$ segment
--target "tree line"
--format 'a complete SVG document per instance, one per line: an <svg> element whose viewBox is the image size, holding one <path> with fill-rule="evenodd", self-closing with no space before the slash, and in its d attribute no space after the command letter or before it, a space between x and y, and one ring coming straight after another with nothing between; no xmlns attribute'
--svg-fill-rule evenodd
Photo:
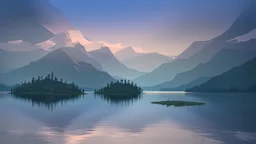
<svg viewBox="0 0 256 144"><path fill-rule="evenodd" d="M131 81L127 80L121 80L119 81L113 82L113 81L107 84L107 86L98 90L95 90L95 94L112 95L138 95L142 93L143 91L141 87L137 86L137 84Z"/></svg>
<svg viewBox="0 0 256 144"><path fill-rule="evenodd" d="M63 79L60 79L55 76L54 75L53 71L52 73L45 76L45 77L42 76L34 77L30 80L32 81L25 81L20 84L16 86L11 89L11 93L16 94L20 94L24 93L31 94L68 94L72 95L75 94L80 94L84 93L84 90L80 89L78 86L73 83L68 83L65 81L64 83Z"/></svg>

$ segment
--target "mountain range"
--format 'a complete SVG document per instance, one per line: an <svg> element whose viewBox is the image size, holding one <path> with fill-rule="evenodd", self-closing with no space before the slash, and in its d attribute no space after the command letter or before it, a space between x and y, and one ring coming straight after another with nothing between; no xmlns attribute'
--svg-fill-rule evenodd
<svg viewBox="0 0 256 144"><path fill-rule="evenodd" d="M96 42L88 39L78 30L71 26L62 13L46 0L24 0L20 1L12 0L2 0L0 7L1 8L0 19L0 84L12 85L29 80L34 77L46 75L53 71L57 76L86 88L98 88L116 79L128 79L133 81L146 88L153 90L184 90L189 89L192 91L213 91L246 90L255 87L252 74L255 70L249 67L255 65L256 47L256 5L253 4L244 11L224 33L212 39L204 41L197 41L193 43L184 51L174 59L156 52L150 53L138 53L130 46L119 51L113 54L111 48L107 47L105 42ZM245 83L245 79L249 82L243 86L238 82ZM252 77L252 80L248 80L247 74ZM232 85L231 82L236 76L237 78Z"/></svg>
<svg viewBox="0 0 256 144"><path fill-rule="evenodd" d="M127 59L121 62L124 64L128 67L131 68L133 68L140 71L146 72L150 72L152 71L159 66L164 63L166 63L172 61L173 59L167 56L160 54L156 52L152 52L154 53L146 53L143 55L136 56L132 58Z"/></svg>
<svg viewBox="0 0 256 144"><path fill-rule="evenodd" d="M72 49L68 48L61 48L54 51L48 54L42 58L23 67L14 70L4 74L0 75L0 82L8 85L12 85L26 81L30 80L33 77L44 76L50 73L48 72L53 72L59 77L70 82L76 82L79 86L89 88L98 88L104 86L109 82L116 80L107 73L97 69L90 64L83 61L83 59L75 59L77 58L72 56L81 53L81 49L77 48Z"/></svg>
<svg viewBox="0 0 256 144"><path fill-rule="evenodd" d="M223 49L219 52L211 59L207 62L202 64L197 65L196 67L191 70L177 74L171 81L167 82L166 82L155 87L155 89L168 88L172 88L187 84L201 77L212 77L218 75L227 71L236 66L238 66L256 57L256 51L255 47L256 43L256 39L254 39L246 42L234 43L232 43L227 47Z"/></svg>
<svg viewBox="0 0 256 144"><path fill-rule="evenodd" d="M111 51L108 47L103 47L97 50L91 51L90 54L98 61L102 64L104 70L109 73L109 74L113 76L118 77L129 79L133 79L140 76L144 74L144 73L127 67L118 60Z"/></svg>
<svg viewBox="0 0 256 144"><path fill-rule="evenodd" d="M144 55L144 53L138 53L134 51L136 50L132 49L134 48L130 46L125 48L124 48L116 52L114 53L116 54L114 54L119 61L123 61L128 59L135 58L133 57Z"/></svg>
<svg viewBox="0 0 256 144"><path fill-rule="evenodd" d="M188 49L183 52L183 56L185 53L186 55L173 61L173 62L163 64L151 72L140 77L134 80L138 83L141 85L146 86L151 86L158 85L167 81L169 81L173 79L176 75L177 74L183 72L188 71L194 68L199 64L208 62L210 59L224 48L229 46L230 44L230 40L234 39L235 38L246 34L250 32L256 28L256 24L255 20L256 14L256 8L255 4L253 4L245 10L235 21L228 30L219 36L215 38L205 42L197 42L197 45L202 46L193 50L192 51L193 45ZM237 44L236 42L234 45ZM185 57L187 56L188 58Z"/></svg>
<svg viewBox="0 0 256 144"><path fill-rule="evenodd" d="M146 72L150 72L162 64L165 63L169 62L173 60L172 58L158 53L157 52L147 53L138 53L130 46L128 47L123 49L115 53L115 56L125 65L130 68L135 69L139 71Z"/></svg>
<svg viewBox="0 0 256 144"><path fill-rule="evenodd" d="M189 89L189 91L198 92L228 92L247 91L256 91L256 74L255 76L256 70L256 58L253 59L240 66L238 66L220 75L214 77L210 79L210 80L203 84Z"/></svg>
<svg viewBox="0 0 256 144"><path fill-rule="evenodd" d="M41 50L26 51L22 51L16 52L8 51L1 49L0 50L0 73L4 73L26 65L33 61L38 60L38 59L43 57L44 56L49 52L46 51L41 49Z"/></svg>

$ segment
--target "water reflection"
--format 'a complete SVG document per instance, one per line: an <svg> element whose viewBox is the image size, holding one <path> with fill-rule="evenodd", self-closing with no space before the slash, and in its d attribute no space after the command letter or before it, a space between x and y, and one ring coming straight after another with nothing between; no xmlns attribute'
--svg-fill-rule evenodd
<svg viewBox="0 0 256 144"><path fill-rule="evenodd" d="M129 95L131 96L123 95L99 95L95 94L95 96L94 94L95 98L101 98L99 99L104 100L106 101L112 105L127 106L131 105L135 102L141 99L143 95Z"/></svg>
<svg viewBox="0 0 256 144"><path fill-rule="evenodd" d="M5 97L0 100L0 111L1 115L0 124L0 143L17 144L21 143L32 144L36 143L43 144L51 143L52 144L79 144L83 143L98 144L128 144L132 143L149 144L161 143L162 144L174 143L181 144L214 144L218 143L233 144L256 144L256 117L254 116L256 105L254 104L256 97L248 95L237 95L229 96L220 94L216 95L205 94L201 95L195 94L158 94L147 93L142 97L127 99L115 99L108 97L96 96L92 93L80 98L66 100L62 107L58 106L52 112L42 107L33 107L29 104L21 102L23 99L0 93L0 97ZM208 103L200 107L179 107L181 108L169 107L169 108L151 104L152 101L162 101L165 100L175 100L198 101ZM31 103L32 99L24 99Z"/></svg>
<svg viewBox="0 0 256 144"><path fill-rule="evenodd" d="M65 96L61 95L46 96L36 95L38 96L30 95L11 95L12 98L15 99L26 102L27 103L32 103L30 104L34 107L37 106L38 108L43 107L45 107L52 111L53 110L59 105L62 106L67 102L72 100L74 101L78 100L82 98L84 98L85 95L70 96L66 95Z"/></svg>

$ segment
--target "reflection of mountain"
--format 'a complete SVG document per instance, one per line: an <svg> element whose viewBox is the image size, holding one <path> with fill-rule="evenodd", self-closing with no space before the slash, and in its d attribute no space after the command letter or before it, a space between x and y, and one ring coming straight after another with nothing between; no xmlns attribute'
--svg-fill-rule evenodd
<svg viewBox="0 0 256 144"><path fill-rule="evenodd" d="M98 61L102 64L104 70L110 74L110 75L124 78L131 79L135 78L145 73L143 73L133 69L128 68L118 60L116 58L108 47L102 47L101 49L95 50L90 52L91 55Z"/></svg>
<svg viewBox="0 0 256 144"><path fill-rule="evenodd" d="M100 71L93 67L92 65L85 62L79 59L75 59L78 57L73 57L74 55L72 54L76 54L80 53L81 55L81 49L77 48L71 49L74 53L68 52L70 53L66 53L66 48L62 48L55 51L36 61L31 63L28 65L10 72L2 75L0 79L2 81L6 84L10 85L19 83L23 81L28 80L27 81L31 79L31 77L35 77L43 75L47 75L49 73L54 72L57 76L66 80L69 82L74 82L80 86L82 87L95 88L101 87L106 85L109 82L114 80L110 75L105 72Z"/></svg>
<svg viewBox="0 0 256 144"><path fill-rule="evenodd" d="M138 84L145 86L150 86L160 84L169 80L173 79L176 74L186 71L190 70L198 65L198 64L207 62L208 61L216 54L222 50L224 48L229 46L230 44L229 40L238 37L247 33L248 33L256 28L256 22L255 18L256 12L255 4L253 5L252 5L240 15L230 28L224 33L218 37L212 40L204 46L205 43L201 43L199 46L203 46L203 48L197 48L202 50L194 54L189 54L190 52L182 52L185 53L189 53L185 55L193 55L186 59L178 59L170 63L164 64L163 64L153 71L140 77L135 80ZM195 52L194 51L190 49L187 49L193 53Z"/></svg>
<svg viewBox="0 0 256 144"><path fill-rule="evenodd" d="M234 68L222 74L212 78L210 80L203 84L199 86L193 88L189 91L207 92L230 91L256 91L256 74L255 76L256 70L256 58L254 58L254 59L240 66Z"/></svg>
<svg viewBox="0 0 256 144"><path fill-rule="evenodd" d="M47 54L47 52L43 50L23 51L25 52L14 52L3 50L0 49L0 73L2 73L10 71L14 69L19 68L23 66L27 65L31 62L41 58Z"/></svg>
<svg viewBox="0 0 256 144"><path fill-rule="evenodd" d="M146 72L150 72L159 66L164 63L170 62L173 59L169 58L171 57L165 56L156 52L152 53L147 53L124 60L121 62L123 63L127 66L131 68L133 68L140 71Z"/></svg>
<svg viewBox="0 0 256 144"><path fill-rule="evenodd" d="M44 41L49 39L54 36L55 33L63 32L71 27L65 19L61 12L55 8L46 0L23 0L19 1L15 0L2 0L0 7L1 11L0 16L1 20L0 25L0 32L1 30L0 39L1 42L6 42L14 40L21 40L28 41L32 43L36 43Z"/></svg>

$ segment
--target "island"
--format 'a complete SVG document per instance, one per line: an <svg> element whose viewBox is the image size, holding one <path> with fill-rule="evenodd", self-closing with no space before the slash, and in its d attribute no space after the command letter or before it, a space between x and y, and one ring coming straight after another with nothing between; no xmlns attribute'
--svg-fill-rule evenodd
<svg viewBox="0 0 256 144"><path fill-rule="evenodd" d="M112 82L108 83L107 86L98 90L95 90L95 94L108 96L115 97L115 96L122 97L132 97L136 96L141 95L143 91L141 87L137 86L138 85L134 83L129 81L130 80L119 80L121 81Z"/></svg>
<svg viewBox="0 0 256 144"><path fill-rule="evenodd" d="M57 96L55 95L62 96L75 96L85 94L84 90L80 89L78 86L73 83L68 83L63 81L63 79L59 79L52 73L50 74L49 74L43 78L42 76L38 76L37 78L33 77L31 81L25 82L27 81L20 83L22 84L17 85L11 89L11 94L18 95L22 96L22 95L26 96L30 95L37 96Z"/></svg>
<svg viewBox="0 0 256 144"><path fill-rule="evenodd" d="M199 102L195 102L181 101L171 101L167 100L169 101L162 101L156 102L152 102L152 104L155 104L164 105L168 107L171 106L177 107L190 106L196 106L203 105L206 103Z"/></svg>

